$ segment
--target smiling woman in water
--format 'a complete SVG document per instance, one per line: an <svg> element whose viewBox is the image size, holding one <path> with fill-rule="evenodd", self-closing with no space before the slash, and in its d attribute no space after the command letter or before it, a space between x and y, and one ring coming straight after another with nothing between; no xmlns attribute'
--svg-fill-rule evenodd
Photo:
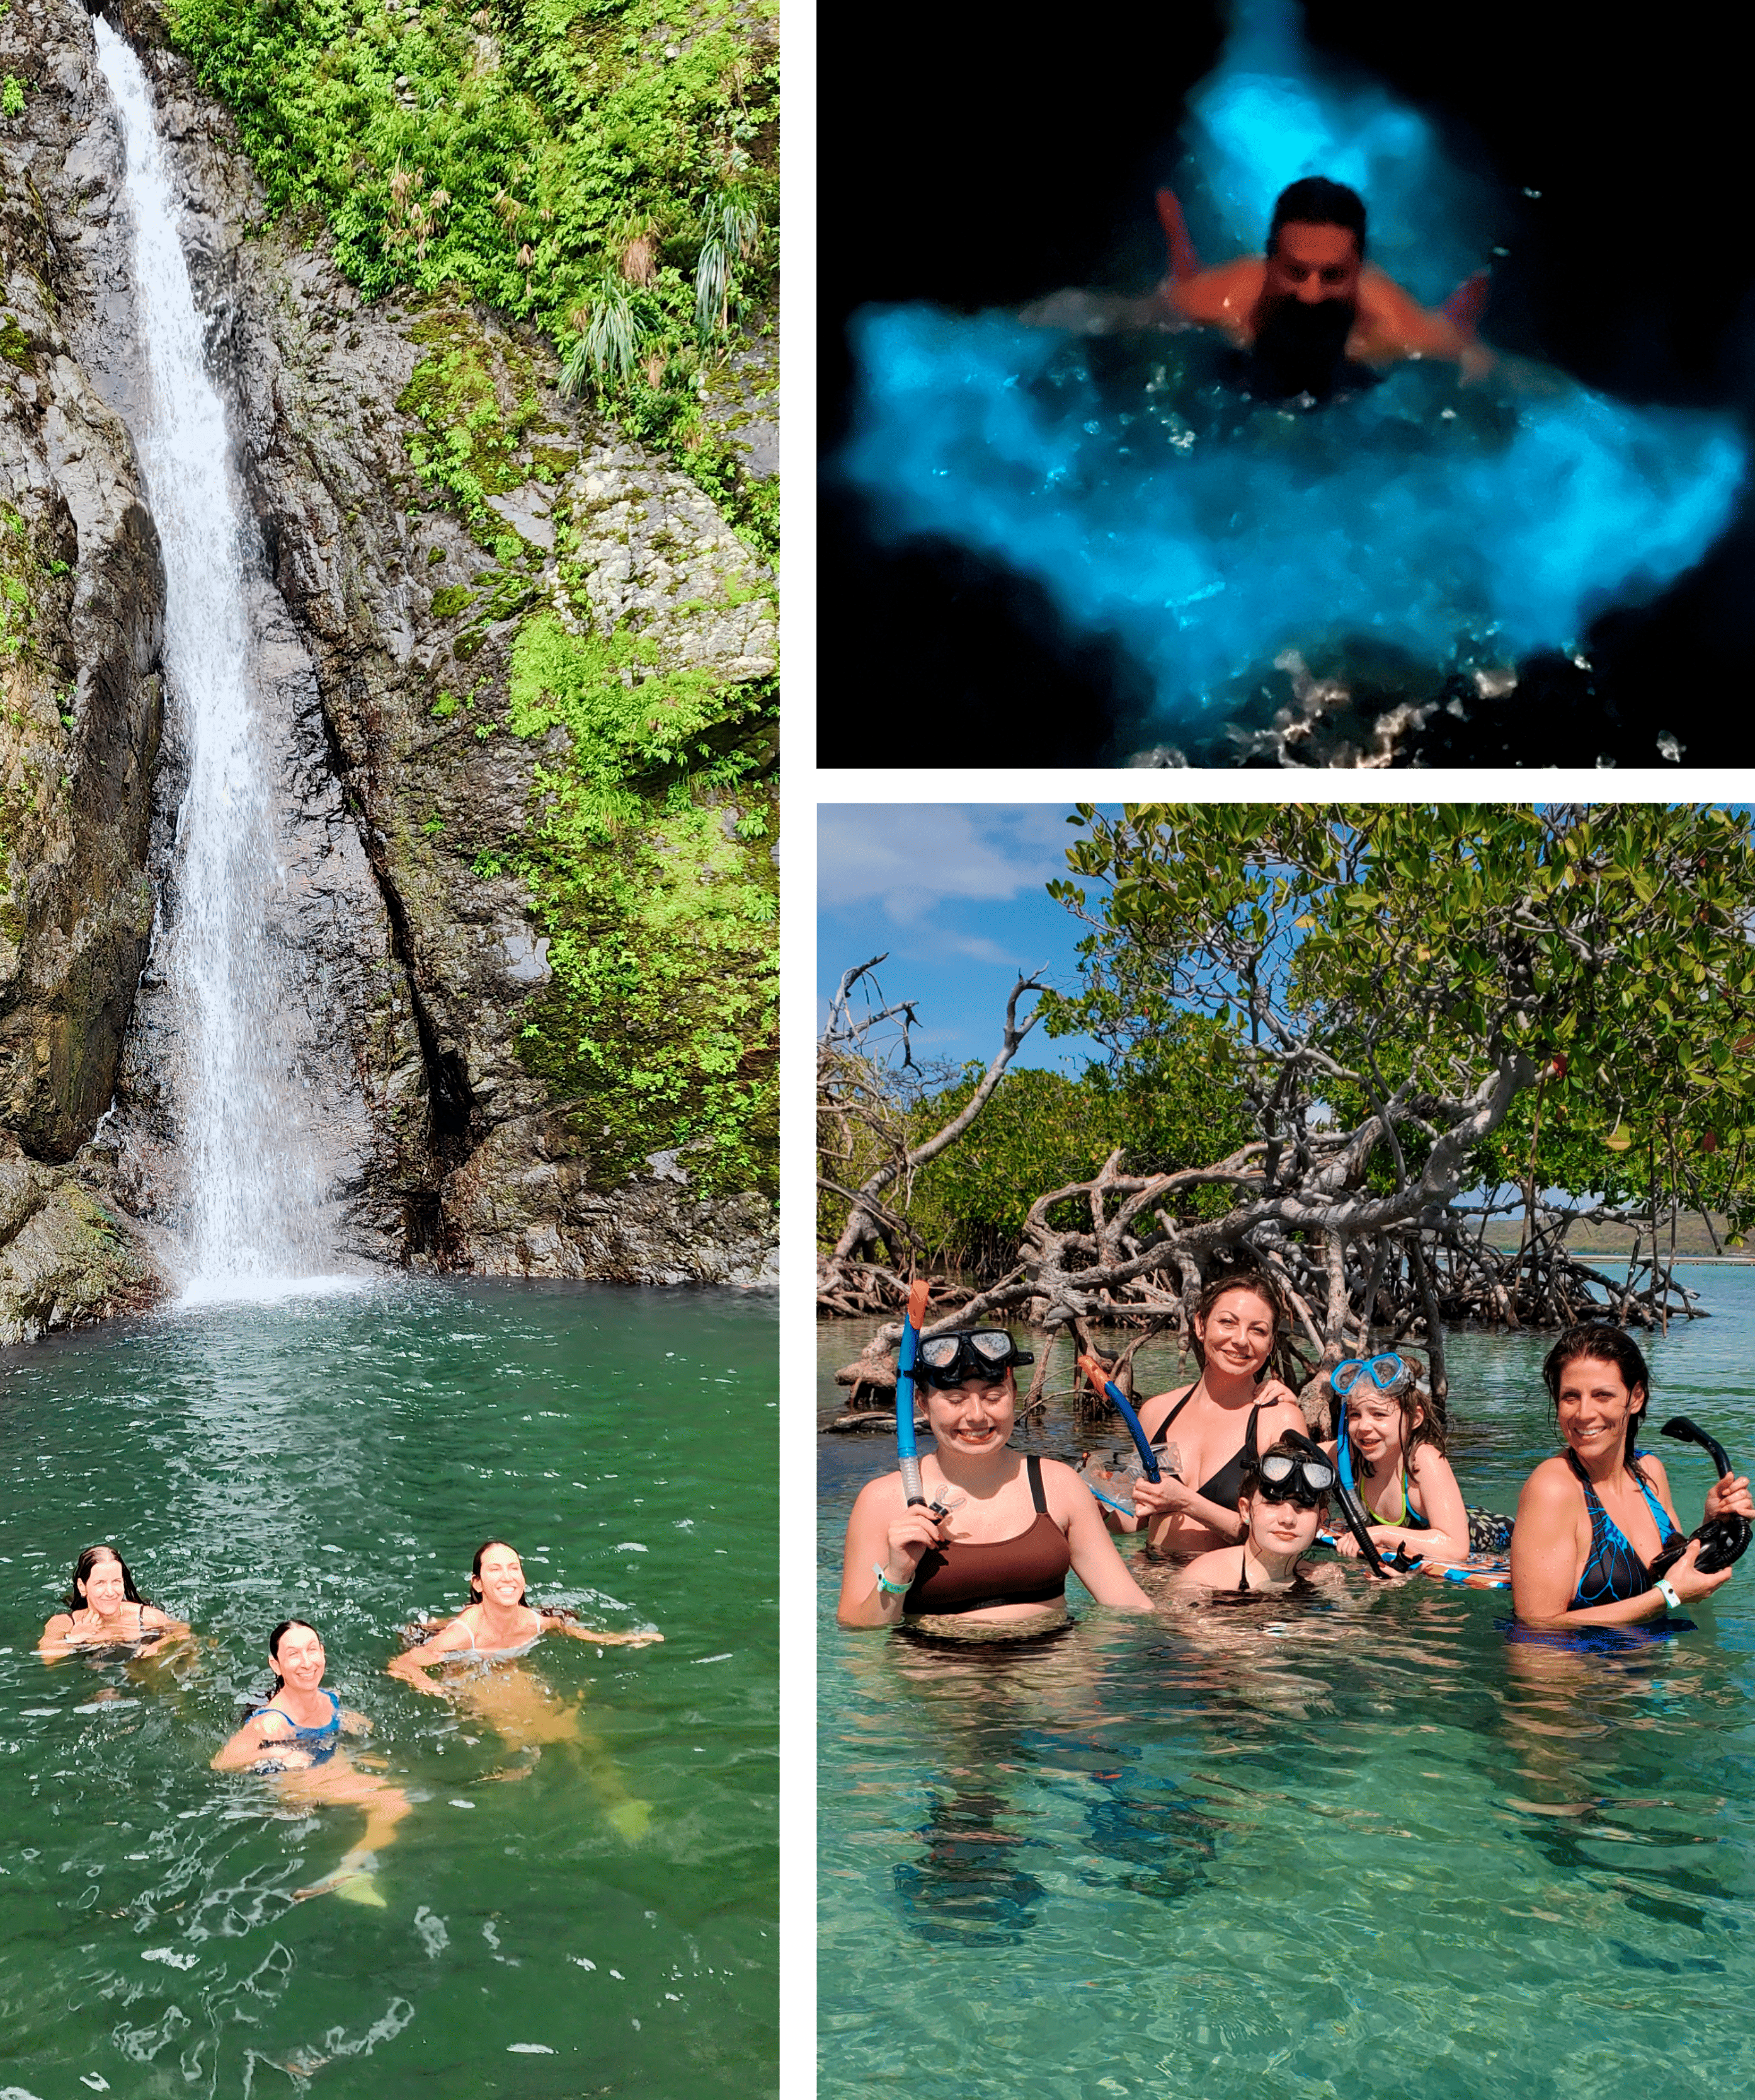
<svg viewBox="0 0 1755 2100"><path fill-rule="evenodd" d="M427 1640L396 1657L388 1666L390 1672L421 1692L443 1696L444 1687L433 1683L425 1673L436 1665L468 1659L500 1660L525 1655L545 1632L559 1632L599 1646L639 1646L664 1640L656 1630L621 1632L594 1630L584 1625L571 1610L556 1606L534 1607L528 1602L521 1561L516 1551L503 1542L487 1541L476 1550L469 1584L471 1603L458 1616L440 1625Z"/></svg>
<svg viewBox="0 0 1755 2100"><path fill-rule="evenodd" d="M282 1795L299 1807L359 1806L368 1817L361 1843L347 1852L334 1872L318 1883L295 1892L299 1899L333 1891L349 1900L381 1908L386 1904L374 1881L377 1854L389 1844L411 1805L404 1792L355 1767L340 1748L341 1735L364 1736L372 1725L364 1715L344 1710L337 1696L321 1685L327 1661L321 1638L307 1623L290 1619L276 1626L269 1637L268 1651L275 1676L275 1692L212 1758L213 1768L222 1771L252 1769L280 1780Z"/></svg>
<svg viewBox="0 0 1755 2100"><path fill-rule="evenodd" d="M1664 1465L1635 1447L1650 1389L1649 1373L1638 1347L1621 1330L1604 1326L1577 1325L1562 1335L1543 1365L1564 1453L1538 1465L1523 1488L1511 1542L1511 1583L1515 1615L1526 1625L1549 1628L1639 1624L1711 1595L1731 1578L1731 1568L1704 1573L1697 1565L1702 1542L1683 1542ZM1755 1515L1747 1478L1726 1474L1707 1492L1705 1516Z"/></svg>
<svg viewBox="0 0 1755 2100"><path fill-rule="evenodd" d="M921 1460L921 1481L930 1505L909 1505L900 1471L885 1474L862 1489L849 1521L838 1618L843 1627L891 1627L904 1621L916 1630L957 1639L1017 1638L1052 1630L1065 1621L1065 1577L1074 1572L1098 1604L1132 1612L1152 1609L1107 1534L1096 1500L1070 1466L1009 1449L1016 1402L1010 1336L993 1330L933 1335L921 1343L915 1370L937 1448Z"/></svg>
<svg viewBox="0 0 1755 2100"><path fill-rule="evenodd" d="M631 1842L644 1835L650 1817L651 1804L633 1795L605 1746L582 1723L583 1691L568 1703L533 1671L505 1667L528 1653L544 1634L556 1631L597 1646L639 1646L663 1641L656 1630L621 1632L592 1629L563 1607L530 1604L519 1555L505 1542L488 1541L475 1551L470 1581L470 1605L389 1663L389 1672L421 1692L447 1698L529 1761L487 1776L507 1781L528 1777L545 1745L556 1745L578 1759L611 1826ZM426 1673L438 1665L450 1665L436 1683Z"/></svg>
<svg viewBox="0 0 1755 2100"><path fill-rule="evenodd" d="M60 1658L82 1647L152 1644L155 1648L189 1635L191 1629L140 1596L130 1569L113 1546L106 1544L86 1548L77 1557L64 1602L68 1608L51 1617L44 1626L37 1651L46 1661Z"/></svg>

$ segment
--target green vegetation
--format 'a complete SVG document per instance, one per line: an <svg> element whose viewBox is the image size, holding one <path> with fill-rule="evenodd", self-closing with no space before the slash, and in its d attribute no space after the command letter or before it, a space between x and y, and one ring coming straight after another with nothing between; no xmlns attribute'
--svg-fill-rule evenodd
<svg viewBox="0 0 1755 2100"><path fill-rule="evenodd" d="M205 86L232 108L276 214L303 214L330 227L340 267L373 298L400 285L452 300L461 292L554 338L571 383L594 394L630 434L669 452L756 544L773 550L778 491L747 481L735 453L713 437L701 413L701 388L744 316L771 292L775 256L776 0L500 0L472 11L458 0L170 1L170 31ZM438 344L415 379L434 443L421 465L470 511L485 488L481 398L455 345ZM502 434L514 450L526 432Z"/></svg>
<svg viewBox="0 0 1755 2100"><path fill-rule="evenodd" d="M1095 1176L1110 1153L1120 1148L1129 1171L1151 1172L1207 1162L1245 1143L1255 1133L1230 1032L1196 1016L1183 1016L1160 1043L1150 1070L1121 1075L1094 1064L1076 1078L1044 1070L1008 1070L967 1135L916 1176L907 1218L935 1262L986 1279L1012 1267L1031 1203L1050 1190ZM910 1140L918 1145L960 1110L975 1092L981 1067L972 1065L954 1085L923 1095L908 1115ZM1219 1215L1229 1201L1227 1191L1194 1191L1178 1208L1188 1218ZM1077 1198L1050 1210L1052 1224L1072 1225L1087 1207ZM844 1204L824 1208L830 1245L845 1214Z"/></svg>
<svg viewBox="0 0 1755 2100"><path fill-rule="evenodd" d="M656 1150L677 1149L694 1185L712 1193L775 1187L778 1140L774 763L777 704L772 683L725 688L699 671L660 672L649 643L628 635L572 637L552 614L529 619L514 644L506 728L520 737L545 739L557 726L567 734L567 756L537 767L531 822L524 834L477 857L479 874L518 873L526 882L549 947L553 985L530 1006L521 1051L557 1096L589 1105L577 1122L591 1142L593 1180L613 1186Z"/></svg>
<svg viewBox="0 0 1755 2100"><path fill-rule="evenodd" d="M7 73L0 86L0 114L9 119L16 117L23 112L25 98L24 84L16 76Z"/></svg>

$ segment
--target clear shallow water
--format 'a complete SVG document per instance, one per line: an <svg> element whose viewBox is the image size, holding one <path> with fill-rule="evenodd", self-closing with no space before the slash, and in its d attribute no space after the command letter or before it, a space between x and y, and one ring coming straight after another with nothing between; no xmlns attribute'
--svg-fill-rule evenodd
<svg viewBox="0 0 1755 2100"><path fill-rule="evenodd" d="M1506 1642L1507 1599L1421 1580L1275 1620L1232 1612L1185 1622L1110 1620L1087 1604L1074 1632L1036 1652L965 1658L892 1637L844 1635L832 1623L841 1534L853 1493L889 1457L883 1440L822 1439L819 1983L822 2100L904 2089L919 2096L1268 2095L1621 2096L1744 2089L1755 2073L1748 2014L1755 1972L1747 1907L1755 1891L1755 1580L1748 1564L1687 1635L1596 1656ZM1527 1471L1554 1448L1538 1370L1548 1338L1475 1335L1453 1339L1453 1455L1468 1498L1510 1510ZM1755 1271L1700 1267L1689 1274L1717 1315L1652 1342L1656 1419L1690 1412L1744 1462L1755 1455ZM1660 1438L1686 1525L1698 1520L1709 1476L1704 1458ZM823 1409L835 1411L832 1369L854 1355L863 1330L842 1324L822 1330ZM1078 1441L1063 1410L1020 1444L1066 1455ZM1170 1350L1141 1390L1163 1389L1176 1368Z"/></svg>
<svg viewBox="0 0 1755 2100"><path fill-rule="evenodd" d="M58 2100L94 2074L119 2094L705 2095L743 2100L775 2085L776 1706L774 1304L741 1295L397 1284L364 1296L174 1313L99 1337L5 1353L0 1411L7 1451L0 1519L0 2085ZM372 1749L416 1802L378 1874L386 1908L290 1899L359 1838L356 1809L292 1815L267 1780L207 1768L249 1696L266 1691L265 1635L286 1614L307 1617L326 1637L329 1684L377 1724ZM533 1594L564 1599L603 1626L657 1626L665 1644L629 1652L547 1637L514 1671L580 1706L578 1743L550 1742L520 1784L487 1783L530 1764L479 1721L382 1674L412 1617L460 1609L470 1554L491 1533L521 1549ZM117 1540L147 1595L195 1624L201 1645L164 1663L80 1657L47 1667L33 1651L81 1546ZM609 1816L628 1797L652 1804L647 1835L629 1843Z"/></svg>

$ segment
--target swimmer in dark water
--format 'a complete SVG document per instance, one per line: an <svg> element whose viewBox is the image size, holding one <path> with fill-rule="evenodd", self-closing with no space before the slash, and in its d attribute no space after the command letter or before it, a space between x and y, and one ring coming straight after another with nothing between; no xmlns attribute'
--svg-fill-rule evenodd
<svg viewBox="0 0 1755 2100"><path fill-rule="evenodd" d="M1516 1618L1525 1626L1552 1628L1599 1626L1634 1626L1708 1596L1731 1578L1732 1568L1704 1573L1696 1564L1703 1543L1696 1538L1659 1574L1652 1568L1684 1544L1665 1469L1657 1458L1636 1449L1636 1436L1647 1405L1650 1375L1638 1347L1621 1330L1581 1325L1565 1332L1542 1367L1566 1450L1538 1465L1522 1489L1511 1542L1511 1586ZM1708 1490L1705 1517L1755 1516L1748 1478L1727 1474Z"/></svg>
<svg viewBox="0 0 1755 2100"><path fill-rule="evenodd" d="M1493 360L1472 333L1486 291L1484 272L1459 289L1441 311L1424 309L1380 269L1365 261L1366 209L1356 192L1314 175L1290 185L1275 203L1264 258L1244 257L1210 269L1201 268L1173 192L1159 190L1157 205L1170 245L1171 269L1158 294L1161 307L1175 318L1219 329L1249 358L1244 377L1251 390L1267 396L1325 398L1349 384L1369 383L1377 368L1404 358L1453 360L1470 379L1489 369Z"/></svg>
<svg viewBox="0 0 1755 2100"><path fill-rule="evenodd" d="M1070 1466L1009 1449L1017 1404L1009 1335L990 1329L929 1335L921 1342L914 1374L937 1448L921 1459L921 1481L929 1504L909 1506L899 1470L869 1482L858 1496L849 1521L837 1620L845 1628L880 1628L902 1624L942 1638L1015 1639L1051 1630L1065 1621L1065 1581L1070 1568L1099 1604L1141 1612L1153 1608L1110 1541L1092 1494Z"/></svg>
<svg viewBox="0 0 1755 2100"><path fill-rule="evenodd" d="M189 1635L191 1629L140 1596L130 1569L113 1546L102 1545L87 1548L79 1555L64 1601L68 1608L51 1617L43 1628L37 1652L46 1660L55 1660L82 1648L120 1646L158 1648Z"/></svg>
<svg viewBox="0 0 1755 2100"><path fill-rule="evenodd" d="M529 1760L490 1776L509 1780L528 1777L545 1746L558 1746L578 1758L611 1827L632 1842L646 1834L652 1805L633 1796L602 1741L582 1725L583 1692L568 1702L531 1670L510 1667L528 1653L543 1635L553 1631L599 1646L637 1646L663 1641L656 1630L613 1631L589 1628L564 1607L530 1604L519 1555L505 1542L489 1541L477 1548L469 1583L472 1602L455 1618L421 1629L430 1637L393 1659L389 1672L422 1693L448 1698L462 1711L494 1731L509 1747ZM444 1665L453 1665L438 1683L426 1672Z"/></svg>
<svg viewBox="0 0 1755 2100"><path fill-rule="evenodd" d="M295 1892L298 1899L329 1892L370 1907L386 1907L374 1879L378 1854L389 1845L411 1805L403 1791L356 1767L339 1745L342 1735L364 1736L372 1725L364 1715L343 1710L337 1696L321 1686L326 1661L323 1643L315 1630L302 1621L287 1620L275 1628L267 1643L276 1686L270 1701L254 1712L210 1762L216 1771L254 1769L280 1780L282 1797L301 1808L346 1805L363 1808L368 1821L361 1841L321 1882Z"/></svg>

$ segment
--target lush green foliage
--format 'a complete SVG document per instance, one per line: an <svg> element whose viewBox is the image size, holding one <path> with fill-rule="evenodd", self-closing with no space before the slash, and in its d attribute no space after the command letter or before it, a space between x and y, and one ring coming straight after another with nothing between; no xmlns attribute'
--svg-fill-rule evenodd
<svg viewBox="0 0 1755 2100"><path fill-rule="evenodd" d="M1095 1176L1111 1152L1120 1148L1128 1171L1146 1172L1206 1163L1249 1140L1255 1128L1238 1083L1234 1048L1228 1032L1197 1016L1175 1021L1149 1064L1120 1077L1098 1064L1076 1078L1040 1069L1008 1071L968 1134L916 1177L908 1220L935 1257L962 1269L990 1276L1011 1265L1031 1204L1049 1191ZM952 1087L924 1096L908 1116L911 1138L917 1144L959 1111L976 1089L981 1068L972 1065ZM1184 1207L1191 1217L1223 1207L1228 1196L1210 1189L1193 1193ZM1051 1223L1071 1225L1083 1214L1084 1205L1074 1198L1050 1211Z"/></svg>
<svg viewBox="0 0 1755 2100"><path fill-rule="evenodd" d="M528 829L477 863L484 876L514 870L524 879L550 945L553 988L531 1004L522 1051L558 1097L589 1100L602 1114L594 1172L611 1186L655 1150L677 1149L695 1184L712 1191L774 1188L777 1167L777 877L773 856L775 698L771 685L721 688L701 672L659 672L641 639L570 635L552 614L527 620L514 647L506 727L517 735L543 739L557 726L566 732L567 756L539 766Z"/></svg>
<svg viewBox="0 0 1755 2100"><path fill-rule="evenodd" d="M1084 992L1045 999L1050 1030L1085 1028L1113 1044L1123 1063L1149 1055L1153 1038L1192 1003L1243 1021L1258 1046L1263 1130L1293 1147L1326 1119L1343 1125L1406 1085L1404 1165L1380 1155L1379 1178L1412 1171L1497 1070L1527 1105L1496 1115L1468 1162L1488 1182L1523 1181L1528 1171L1538 1086L1544 1110L1535 1171L1539 1185L1593 1189L1644 1204L1669 1192L1730 1211L1740 1229L1755 1213L1755 845L1747 816L1721 810L1640 805L1542 809L1452 805L1314 809L1264 805L1131 805L1115 820L1082 810L1088 835L1069 855L1077 880L1052 886L1096 930L1083 944ZM1105 890L1093 911L1083 882Z"/></svg>
<svg viewBox="0 0 1755 2100"><path fill-rule="evenodd" d="M701 386L742 315L772 291L777 63L770 36L776 0L693 0L684 8L648 0L497 0L474 11L454 0L170 0L170 29L204 84L232 108L275 212L307 213L330 227L340 266L373 298L401 285L434 295L451 287L551 334L578 381L595 390L631 433L670 450L756 538L771 547L775 492L746 482L734 452L715 439L701 412ZM717 289L708 328L699 325L703 275ZM592 359L608 334L626 354Z"/></svg>

